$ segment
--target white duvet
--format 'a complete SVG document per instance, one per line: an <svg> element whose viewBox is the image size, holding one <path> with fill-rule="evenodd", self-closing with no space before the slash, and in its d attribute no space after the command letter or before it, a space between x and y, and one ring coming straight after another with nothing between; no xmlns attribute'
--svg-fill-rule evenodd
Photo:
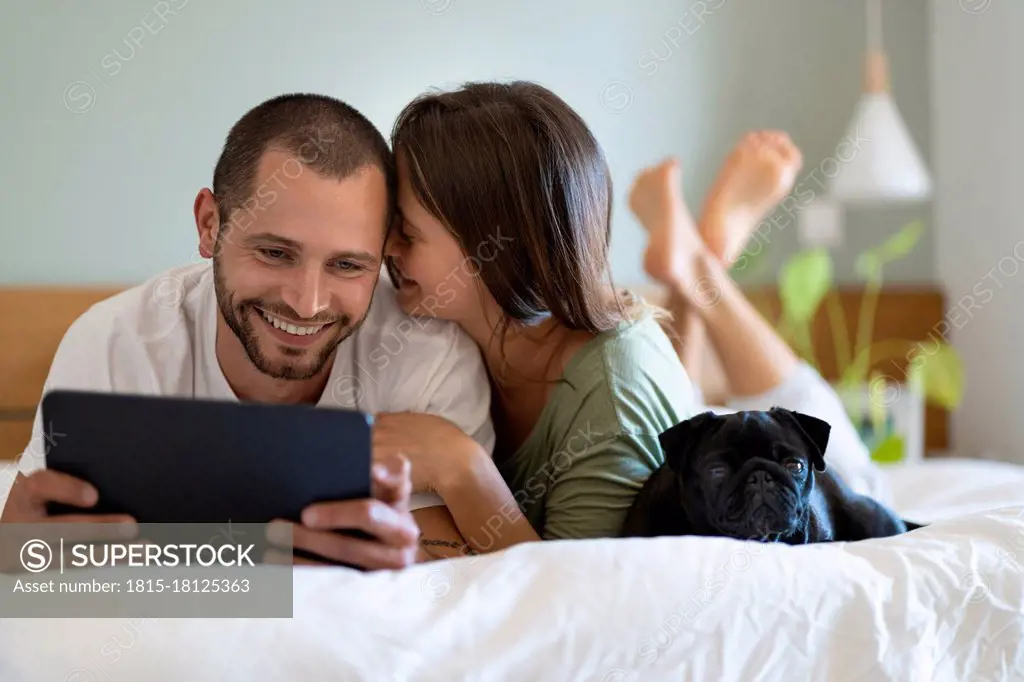
<svg viewBox="0 0 1024 682"><path fill-rule="evenodd" d="M702 538L673 538L563 542L516 547L501 554L425 565L399 572L365 574L343 569L296 569L293 620L7 620L0 623L0 681L89 682L211 680L493 680L614 682L660 680L867 682L872 681L983 682L1024 678L1024 468L978 462L939 462L890 471L897 509L907 517L935 523L905 536L858 543L791 547Z"/></svg>

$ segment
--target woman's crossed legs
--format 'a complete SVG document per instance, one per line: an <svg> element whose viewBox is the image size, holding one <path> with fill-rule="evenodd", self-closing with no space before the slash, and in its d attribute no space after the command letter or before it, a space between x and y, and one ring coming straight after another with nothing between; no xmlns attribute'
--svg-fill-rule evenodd
<svg viewBox="0 0 1024 682"><path fill-rule="evenodd" d="M762 410L776 405L819 417L833 425L826 459L854 489L885 501L890 495L880 470L871 461L868 453L834 390L809 366L802 362L744 295L727 272L757 225L791 189L801 165L800 153L784 133L760 132L747 135L731 153L705 204L698 226L683 199L681 171L673 159L641 172L630 193L630 206L650 236L644 259L645 271L665 288L677 352L695 384L700 384L707 342L720 360L729 397L727 410Z"/></svg>

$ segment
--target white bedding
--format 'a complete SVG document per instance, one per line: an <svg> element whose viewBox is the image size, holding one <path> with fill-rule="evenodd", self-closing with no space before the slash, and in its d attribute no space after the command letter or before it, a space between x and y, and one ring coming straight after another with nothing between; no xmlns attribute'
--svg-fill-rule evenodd
<svg viewBox="0 0 1024 682"><path fill-rule="evenodd" d="M427 565L404 571L364 574L343 569L296 569L293 620L7 620L0 623L0 681L49 680L70 682L216 680L539 680L613 682L649 680L782 681L951 681L1024 680L1024 467L954 460L891 470L897 509L908 517L937 523L913 533L883 540L792 548L720 539L680 538L562 542L516 547L502 554Z"/></svg>

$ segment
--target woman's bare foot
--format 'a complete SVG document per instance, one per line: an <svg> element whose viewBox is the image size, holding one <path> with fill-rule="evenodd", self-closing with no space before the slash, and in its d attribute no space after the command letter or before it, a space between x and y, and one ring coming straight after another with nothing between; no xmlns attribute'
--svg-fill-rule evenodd
<svg viewBox="0 0 1024 682"><path fill-rule="evenodd" d="M774 131L760 131L747 134L732 151L706 200L699 232L710 251L728 267L740 255L755 227L773 207L788 194L802 165L802 155L786 133Z"/></svg>
<svg viewBox="0 0 1024 682"><path fill-rule="evenodd" d="M676 159L667 159L658 165L643 170L635 179L629 194L629 206L648 233L649 238L643 261L645 270L654 280L674 290L690 291L695 280L694 263L696 256L706 251L693 219L683 199L681 171Z"/></svg>

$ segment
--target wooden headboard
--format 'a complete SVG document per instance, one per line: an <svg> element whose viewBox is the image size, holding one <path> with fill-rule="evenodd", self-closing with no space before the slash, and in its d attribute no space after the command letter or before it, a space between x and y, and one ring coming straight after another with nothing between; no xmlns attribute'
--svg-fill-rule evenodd
<svg viewBox="0 0 1024 682"><path fill-rule="evenodd" d="M34 415L51 362L60 341L70 324L94 303L118 292L116 288L0 288L0 459L11 459L19 456L29 442Z"/></svg>
<svg viewBox="0 0 1024 682"><path fill-rule="evenodd" d="M899 340L927 342L926 346L932 346L947 312L944 292L940 288L929 286L894 286L885 289L878 299L872 341ZM823 377L831 381L839 378L831 325L825 305L821 305L812 324L811 343ZM945 451L949 446L949 412L937 406L926 405L924 443L925 451ZM855 338L863 297L863 289L850 287L839 289L838 294L851 349L855 346ZM777 291L773 288L748 291L749 298L770 320L778 319L781 310ZM909 364L905 355L897 360L873 357L870 367L877 369L894 380L903 380L907 374Z"/></svg>
<svg viewBox="0 0 1024 682"><path fill-rule="evenodd" d="M52 358L67 327L91 305L118 292L120 288L0 288L0 431L0 459L16 458L28 443L35 411ZM929 288L886 289L881 296L878 304L874 338L896 338L925 341L945 314L944 296L940 290ZM835 361L831 354L832 343L831 332L826 316L822 313L816 319L812 335L812 342L826 379L835 379ZM926 412L926 449L946 449L948 441L948 415L945 411L929 406ZM856 288L839 292L849 331L855 329L861 294ZM777 293L771 288L749 291L753 301L770 316L779 309Z"/></svg>

